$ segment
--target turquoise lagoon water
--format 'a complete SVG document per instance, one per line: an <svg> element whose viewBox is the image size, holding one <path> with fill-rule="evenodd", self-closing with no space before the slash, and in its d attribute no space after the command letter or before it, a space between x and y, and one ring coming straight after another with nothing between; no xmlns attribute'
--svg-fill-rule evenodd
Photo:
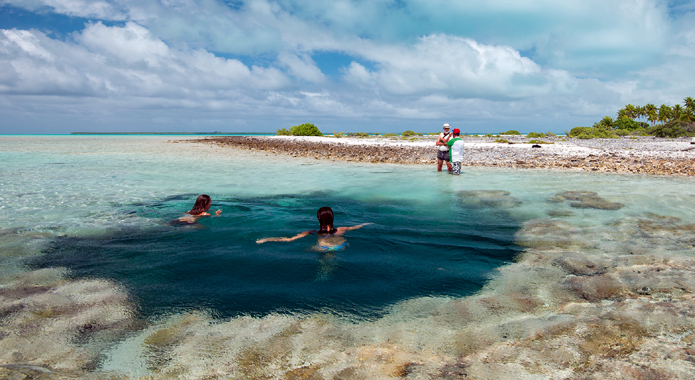
<svg viewBox="0 0 695 380"><path fill-rule="evenodd" d="M174 141L180 136L0 136L1 187L0 198L0 282L27 270L56 267L66 268L69 278L109 279L126 290L144 319L201 309L223 319L245 316L260 317L273 313L328 313L354 321L378 319L400 302L423 297L460 297L476 293L494 274L495 268L512 262L521 249L514 241L522 223L533 219L559 217L577 226L605 226L618 219L652 213L677 217L692 224L695 220L694 179L503 169L465 168L459 177L435 172L434 166L376 165L293 158ZM293 242L256 244L258 238L293 235L301 231L318 227L314 213L322 205L334 208L337 227L369 222L374 224L346 234L349 245L343 252L322 253L312 250L317 238L310 236ZM574 208L567 202L551 202L552 197L566 191L594 191L604 199L626 205L618 210ZM222 209L221 217L207 217L190 227L170 223L188 210L201 192L213 196L213 209Z"/></svg>
<svg viewBox="0 0 695 380"><path fill-rule="evenodd" d="M300 159L246 152L238 152L187 143L168 143L179 136L6 136L0 138L0 158L2 162L1 227L5 233L30 235L36 251L3 256L4 272L53 266L69 268L72 276L110 278L124 285L141 303L142 313L151 314L194 308L209 308L222 316L322 310L361 317L378 316L386 306L408 298L424 296L463 296L479 290L496 266L510 262L521 248L514 244L514 236L523 221L548 216L548 212L562 206L569 210L566 217L578 224L601 224L616 217L616 211L576 209L547 201L562 191L590 190L609 200L626 203L620 214L652 212L684 218L693 218L693 195L691 179L466 168L460 178L436 172L429 166L372 165ZM337 253L318 253L312 250L315 236L289 243L254 243L260 237L287 236L318 227L314 212L323 205L334 208L337 226L370 222L375 224L347 234L349 248ZM213 209L223 209L222 216L202 219L196 226L179 226L169 223L187 211L201 192L213 196ZM501 200L470 201L470 191L501 190L510 194ZM37 233L44 237L37 246Z"/></svg>

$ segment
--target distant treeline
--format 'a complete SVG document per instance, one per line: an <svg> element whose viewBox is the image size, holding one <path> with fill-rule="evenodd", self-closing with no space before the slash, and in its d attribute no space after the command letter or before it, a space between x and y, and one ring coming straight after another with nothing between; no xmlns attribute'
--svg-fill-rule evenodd
<svg viewBox="0 0 695 380"><path fill-rule="evenodd" d="M617 119L607 116L600 121L596 123L591 127L576 127L567 133L570 137L585 138L615 138L630 135L638 136L677 137L690 137L695 136L695 101L691 96L683 99L683 105L677 104L673 106L663 105L658 107L653 104L648 104L644 106L636 106L629 104L617 112Z"/></svg>
<svg viewBox="0 0 695 380"><path fill-rule="evenodd" d="M216 135L220 134L231 135L248 135L269 134L273 134L270 132L267 133L263 132L221 132L217 131L215 132L71 132L70 135Z"/></svg>

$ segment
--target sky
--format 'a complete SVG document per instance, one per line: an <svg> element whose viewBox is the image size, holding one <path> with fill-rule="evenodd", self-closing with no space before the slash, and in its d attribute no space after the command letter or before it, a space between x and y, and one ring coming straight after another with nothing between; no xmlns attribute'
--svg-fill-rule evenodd
<svg viewBox="0 0 695 380"><path fill-rule="evenodd" d="M97 132L269 132L309 122L324 132L437 132L445 122L465 133L496 133L513 129L523 132L565 132L576 126L589 126L628 104L681 104L686 96L695 96L695 0L489 0L485 1L449 0L199 0L0 0L0 134Z"/></svg>

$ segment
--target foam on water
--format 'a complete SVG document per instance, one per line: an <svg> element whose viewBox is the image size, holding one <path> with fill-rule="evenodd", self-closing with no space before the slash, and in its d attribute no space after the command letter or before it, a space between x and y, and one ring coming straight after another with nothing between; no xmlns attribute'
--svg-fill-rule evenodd
<svg viewBox="0 0 695 380"><path fill-rule="evenodd" d="M136 377L162 373L193 378L225 373L241 379L278 375L303 379L318 373L337 378L380 377L383 373L416 376L468 352L508 339L524 339L533 331L563 323L565 316L544 316L569 296L546 285L563 279L567 272L584 270L567 251L582 251L590 258L648 253L653 256L623 259L643 266L663 259L663 255L694 255L688 232L695 223L693 179L466 168L460 178L432 171L434 167L360 164L292 158L185 143L166 143L173 138L158 136L1 136L0 143L2 190L0 194L0 291L6 334L0 337L0 361L7 363L55 363L50 368L66 371L110 371ZM258 237L287 236L316 226L314 211L325 204L335 208L339 226L373 221L375 225L349 233L349 250L329 259L309 250L311 241L254 245ZM254 306L253 291L224 299L230 288L212 286L225 276L244 277L243 263L250 267L256 284L268 284L264 266L277 275L276 291L284 285L309 294L313 287L326 286L325 292L313 293L314 301L298 298L295 306L272 307L287 300L280 291ZM199 222L199 228L182 228L166 224L188 209L196 195L207 192L224 214ZM507 266L477 295L461 298L483 287L494 268L510 261L522 248L528 247L523 264ZM360 279L361 291L340 293L351 276ZM207 264L197 267L188 254L201 255ZM532 264L549 259L538 252L552 252L552 265ZM443 280L436 287L413 286L409 278L421 284ZM375 292L389 286L413 291ZM44 348L32 358L29 353L36 343ZM165 260L156 251L162 247L172 256ZM584 298L598 297L590 290L582 290ZM20 341L11 331L24 328ZM278 263L295 269L285 274ZM44 327L26 331L28 323ZM383 276L387 283L368 282ZM183 284L171 273L185 276ZM234 306L236 296L247 300ZM131 259L141 268L133 271ZM151 260L151 272L143 264Z"/></svg>

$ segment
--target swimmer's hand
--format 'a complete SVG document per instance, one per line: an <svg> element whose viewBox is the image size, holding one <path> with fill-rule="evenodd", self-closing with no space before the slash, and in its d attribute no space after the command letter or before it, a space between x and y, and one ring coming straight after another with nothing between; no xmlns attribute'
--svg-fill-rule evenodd
<svg viewBox="0 0 695 380"><path fill-rule="evenodd" d="M215 211L215 215L218 216L221 214L222 211L223 210L219 209Z"/></svg>

